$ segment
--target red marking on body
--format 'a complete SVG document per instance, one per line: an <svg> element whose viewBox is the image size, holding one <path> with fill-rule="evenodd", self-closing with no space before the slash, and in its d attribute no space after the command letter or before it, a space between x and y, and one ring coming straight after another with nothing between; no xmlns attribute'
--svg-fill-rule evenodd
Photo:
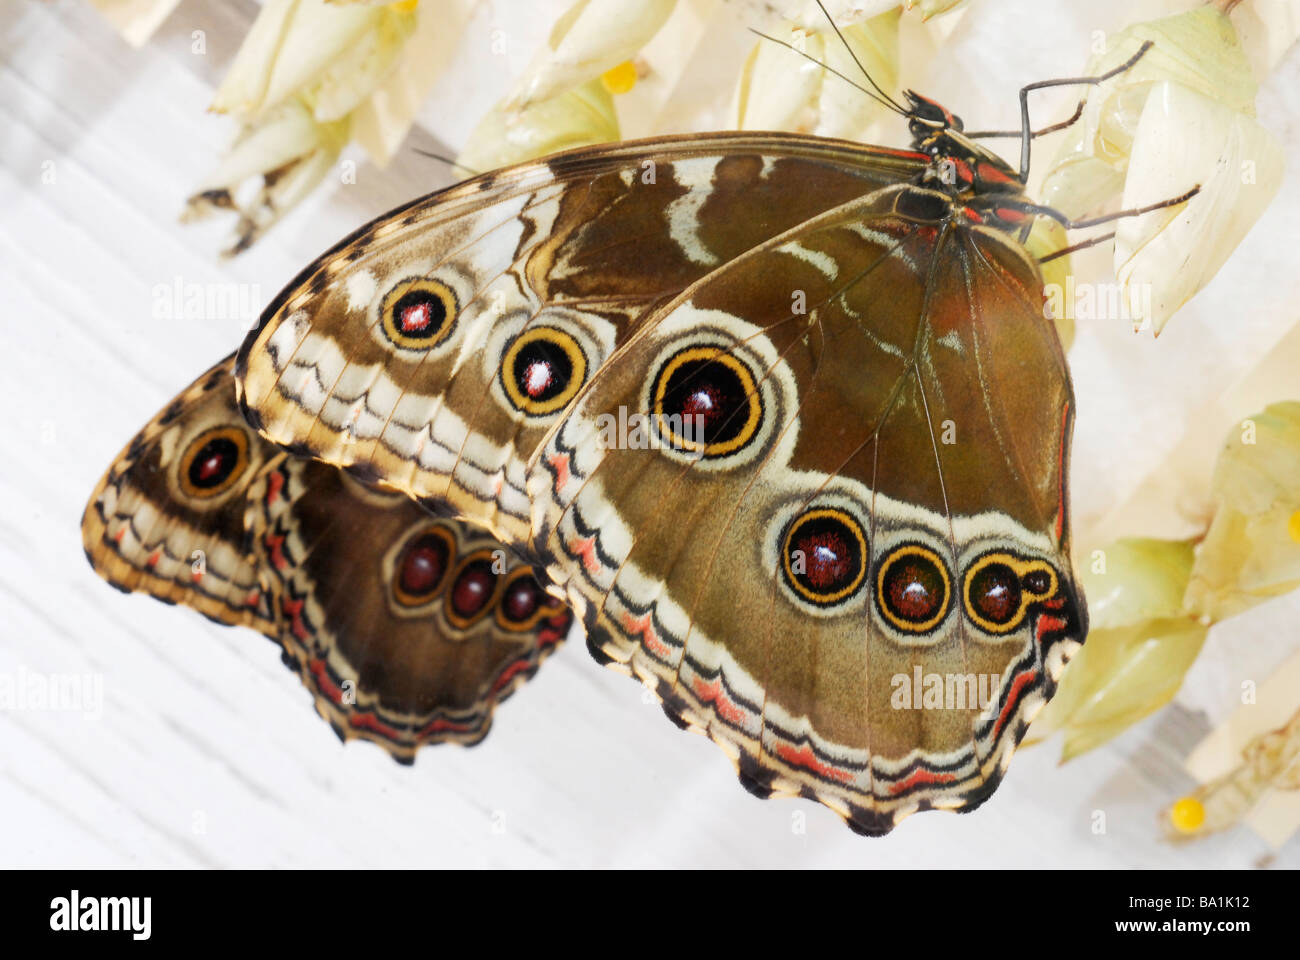
<svg viewBox="0 0 1300 960"><path fill-rule="evenodd" d="M261 597L261 593L257 590L252 590L247 596L245 602L248 607L255 607L259 605Z"/></svg>
<svg viewBox="0 0 1300 960"><path fill-rule="evenodd" d="M847 782L852 779L852 774L848 771L827 763L817 758L809 745L803 745L796 747L790 744L779 744L776 750L776 755L788 764L809 770L823 777L842 782Z"/></svg>
<svg viewBox="0 0 1300 960"><path fill-rule="evenodd" d="M978 164L977 172L980 179L987 182L998 183L1009 183L1014 182L1013 178L1004 171L995 165L985 161Z"/></svg>
<svg viewBox="0 0 1300 960"><path fill-rule="evenodd" d="M196 570L192 570L192 582L196 584L202 580L204 576L204 571L200 569Z"/></svg>
<svg viewBox="0 0 1300 960"><path fill-rule="evenodd" d="M692 689L696 697L704 704L712 704L715 712L723 720L736 726L741 726L746 718L746 713L742 708L727 697L720 678L711 682L696 678L692 684Z"/></svg>
<svg viewBox="0 0 1300 960"><path fill-rule="evenodd" d="M997 208L994 213L1001 219L1010 223L1019 223L1027 219L1027 215L1022 211L1012 208Z"/></svg>
<svg viewBox="0 0 1300 960"><path fill-rule="evenodd" d="M146 562L146 566L151 569L155 568L162 556L162 549L158 548L151 553Z"/></svg>
<svg viewBox="0 0 1300 960"><path fill-rule="evenodd" d="M574 537L569 540L566 547L570 555L581 558L584 566L588 573L594 575L600 571L601 566L595 550L595 535L587 537Z"/></svg>
<svg viewBox="0 0 1300 960"><path fill-rule="evenodd" d="M268 489L266 499L267 504L275 503L284 485L284 475L277 470L271 474L268 483Z"/></svg>
<svg viewBox="0 0 1300 960"><path fill-rule="evenodd" d="M1035 679L1037 675L1035 670L1029 670L1019 673L1013 681L1007 701L994 728L993 734L994 740L999 737L1004 724L1018 704L1019 697L1024 687Z"/></svg>
<svg viewBox="0 0 1300 960"><path fill-rule="evenodd" d="M919 769L905 779L894 784L890 788L890 793L896 795L907 791L918 785L931 785L952 783L956 780L956 774L945 772L935 772L923 769Z"/></svg>
<svg viewBox="0 0 1300 960"><path fill-rule="evenodd" d="M629 613L624 612L621 619L621 624L625 632L631 637L640 637L642 644L653 653L661 658L667 657L671 652L669 647L662 642L653 628L651 614L648 612L640 617L634 617Z"/></svg>
<svg viewBox="0 0 1300 960"><path fill-rule="evenodd" d="M126 525L123 525L112 538L115 543L120 544L123 539L127 529Z"/></svg>
<svg viewBox="0 0 1300 960"><path fill-rule="evenodd" d="M559 492L567 483L570 477L569 464L569 458L567 454L554 454L549 457L549 462L556 475L554 486L555 491Z"/></svg>

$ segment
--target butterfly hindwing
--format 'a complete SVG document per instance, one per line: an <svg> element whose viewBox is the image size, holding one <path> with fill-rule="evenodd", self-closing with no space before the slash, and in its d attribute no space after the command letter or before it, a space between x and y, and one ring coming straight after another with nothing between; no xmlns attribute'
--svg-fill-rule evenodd
<svg viewBox="0 0 1300 960"><path fill-rule="evenodd" d="M318 711L342 737L360 737L377 742L399 760L410 761L421 744L439 742L476 743L488 733L495 706L534 674L542 661L563 641L573 618L565 606L544 592L528 568L484 531L463 522L433 517L404 494L378 491L321 462L288 457L263 475L251 490L251 531L256 551L277 584L283 650L314 695Z"/></svg>
<svg viewBox="0 0 1300 960"><path fill-rule="evenodd" d="M671 712L724 745L753 789L816 796L866 832L885 832L904 814L926 806L972 806L993 790L1016 742L1082 634L1061 499L1071 391L1054 331L1037 306L1034 265L999 232L945 228L897 214L898 188L890 188L779 237L713 272L645 323L612 368L600 372L550 438L532 470L537 551L583 615L592 643L657 689ZM972 576L975 589L1020 590L1024 605L983 630L968 613ZM620 409L633 409L651 424L653 443L611 447L602 429ZM1029 575L1044 581L1032 598L1018 583ZM702 419L694 437L680 430L692 415ZM936 678L939 702L926 702ZM791 307L796 290L806 310Z"/></svg>
<svg viewBox="0 0 1300 960"><path fill-rule="evenodd" d="M460 521L436 519L405 494L377 491L330 466L290 455L249 428L237 407L232 356L202 375L137 436L101 480L84 514L83 533L87 554L97 572L116 586L194 608L222 623L251 626L281 644L284 660L313 694L318 710L340 736L370 739L406 763L423 743L476 743L487 734L496 705L534 674L542 661L564 638L572 616L563 605L543 592L529 568L485 532Z"/></svg>
<svg viewBox="0 0 1300 960"><path fill-rule="evenodd" d="M91 497L81 525L87 557L99 575L123 591L144 591L164 601L190 606L221 623L250 626L273 637L278 629L268 581L250 554L244 518L247 491L255 476L277 452L240 417L232 387L233 356L213 367L186 389L135 437L102 478Z"/></svg>

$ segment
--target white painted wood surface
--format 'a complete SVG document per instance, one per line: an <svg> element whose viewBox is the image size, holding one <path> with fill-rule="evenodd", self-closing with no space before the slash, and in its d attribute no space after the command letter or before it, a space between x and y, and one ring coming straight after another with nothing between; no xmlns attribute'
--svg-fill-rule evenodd
<svg viewBox="0 0 1300 960"><path fill-rule="evenodd" d="M82 557L78 524L88 491L125 441L193 376L239 343L240 321L153 320L154 287L174 282L252 284L260 304L333 240L398 202L448 182L446 170L407 151L384 173L362 165L357 185L328 185L248 254L228 264L214 258L224 230L178 226L182 200L225 146L230 128L203 111L255 8L252 3L184 3L146 48L133 52L82 2L7 3L0 24L0 393L0 673L14 678L89 675L103 685L96 710L12 709L0 716L0 866L750 866L1051 867L1248 866L1267 850L1244 830L1176 850L1157 841L1155 811L1190 785L1180 761L1207 730L1205 716L1176 705L1079 761L1058 768L1055 744L1021 752L995 799L971 816L916 816L883 841L856 838L830 812L802 801L759 802L742 791L717 747L674 729L629 680L594 666L579 641L570 643L500 712L493 732L480 748L425 750L414 768L401 768L368 743L340 746L267 640L140 597L123 597L95 578ZM1074 360L1082 413L1073 487L1081 510L1097 516L1118 503L1173 443L1150 418L1151 406L1196 393L1215 364L1245 369L1275 331L1277 310L1293 323L1300 290L1294 251L1299 193L1293 168L1277 202L1221 275L1155 344L1115 330L1083 330ZM1144 5L1104 3L1087 15L1065 2L981 2L953 32L960 58L935 61L916 81L966 114L989 104L982 126L1014 123L1016 86L1079 64L1093 20L1113 28ZM527 59L549 14L503 0L474 23L476 34L439 90L411 144L449 153ZM1265 672L1296 644L1299 602L1286 597L1216 631L1189 682L1186 706L1227 714L1239 676ZM1293 54L1265 88L1259 102L1296 156L1300 69ZM505 68L471 70L491 28L503 21L516 32ZM190 54L190 31L207 32L207 55ZM1294 841L1274 862L1300 866ZM1106 812L1107 833L1091 831L1098 810Z"/></svg>

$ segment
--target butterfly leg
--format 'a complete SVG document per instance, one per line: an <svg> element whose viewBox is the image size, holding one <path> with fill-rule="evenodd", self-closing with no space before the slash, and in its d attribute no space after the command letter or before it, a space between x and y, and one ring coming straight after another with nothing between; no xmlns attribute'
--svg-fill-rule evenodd
<svg viewBox="0 0 1300 960"><path fill-rule="evenodd" d="M1022 125L1021 130L1021 156L1019 172L1019 179L1021 183L1027 182L1030 163L1030 149L1033 133L1030 126L1028 103L1028 94L1035 90L1059 86L1074 85L1098 85L1129 70L1143 57L1153 44L1147 40L1131 58L1113 69L1097 76L1067 78L1039 81L1022 87L1019 93ZM1082 103L1076 117L1081 112Z"/></svg>

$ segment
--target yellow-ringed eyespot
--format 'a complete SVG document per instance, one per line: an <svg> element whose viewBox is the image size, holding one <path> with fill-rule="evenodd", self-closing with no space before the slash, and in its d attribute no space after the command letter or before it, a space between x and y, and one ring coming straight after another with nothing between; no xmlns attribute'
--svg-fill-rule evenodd
<svg viewBox="0 0 1300 960"><path fill-rule="evenodd" d="M394 566L392 585L394 597L399 605L410 608L423 606L438 595L445 582L456 555L456 541L451 532L440 526L435 525L412 537L403 549Z"/></svg>
<svg viewBox="0 0 1300 960"><path fill-rule="evenodd" d="M894 548L880 563L876 575L876 598L879 611L889 624L906 633L928 633L941 623L949 610L951 590L949 573L943 559L933 550L923 545L912 543Z"/></svg>
<svg viewBox="0 0 1300 960"><path fill-rule="evenodd" d="M446 284L436 279L416 277L403 280L392 287L384 297L380 310L382 327L385 335L396 346L410 350L427 351L446 339L454 325L458 308L455 294Z"/></svg>
<svg viewBox="0 0 1300 960"><path fill-rule="evenodd" d="M662 435L677 449L710 458L723 457L740 449L754 438L762 421L762 402L754 374L741 359L721 347L704 345L686 348L671 356L655 377L651 391L652 411Z"/></svg>
<svg viewBox="0 0 1300 960"><path fill-rule="evenodd" d="M496 609L496 618L499 625L508 630L515 631L531 630L542 618L559 613L564 608L555 599L546 594L528 567L521 565L506 575L501 600Z"/></svg>
<svg viewBox="0 0 1300 960"><path fill-rule="evenodd" d="M473 624L493 605L499 593L501 579L498 572L501 552L482 548L468 555L456 569L447 592L446 605L446 617L453 626L464 628Z"/></svg>
<svg viewBox="0 0 1300 960"><path fill-rule="evenodd" d="M966 615L980 629L993 634L1007 634L1019 628L1031 604L1049 598L1057 592L1059 579L1054 568L1043 560L1027 560L1008 553L994 551L980 556L966 572L963 599Z"/></svg>
<svg viewBox="0 0 1300 960"><path fill-rule="evenodd" d="M230 489L244 475L249 463L249 439L246 431L238 427L219 427L205 431L190 442L179 463L179 487L184 494L194 499L210 499Z"/></svg>
<svg viewBox="0 0 1300 960"><path fill-rule="evenodd" d="M554 326L527 327L507 349L501 365L501 383L510 402L518 409L529 415L541 416L560 410L572 400L586 379L587 359L581 346L572 335Z"/></svg>
<svg viewBox="0 0 1300 960"><path fill-rule="evenodd" d="M831 606L846 600L860 588L866 576L868 551L866 537L862 526L855 517L841 509L824 507L807 510L792 521L787 530L782 551L782 564L787 583L802 598L819 606Z"/></svg>

